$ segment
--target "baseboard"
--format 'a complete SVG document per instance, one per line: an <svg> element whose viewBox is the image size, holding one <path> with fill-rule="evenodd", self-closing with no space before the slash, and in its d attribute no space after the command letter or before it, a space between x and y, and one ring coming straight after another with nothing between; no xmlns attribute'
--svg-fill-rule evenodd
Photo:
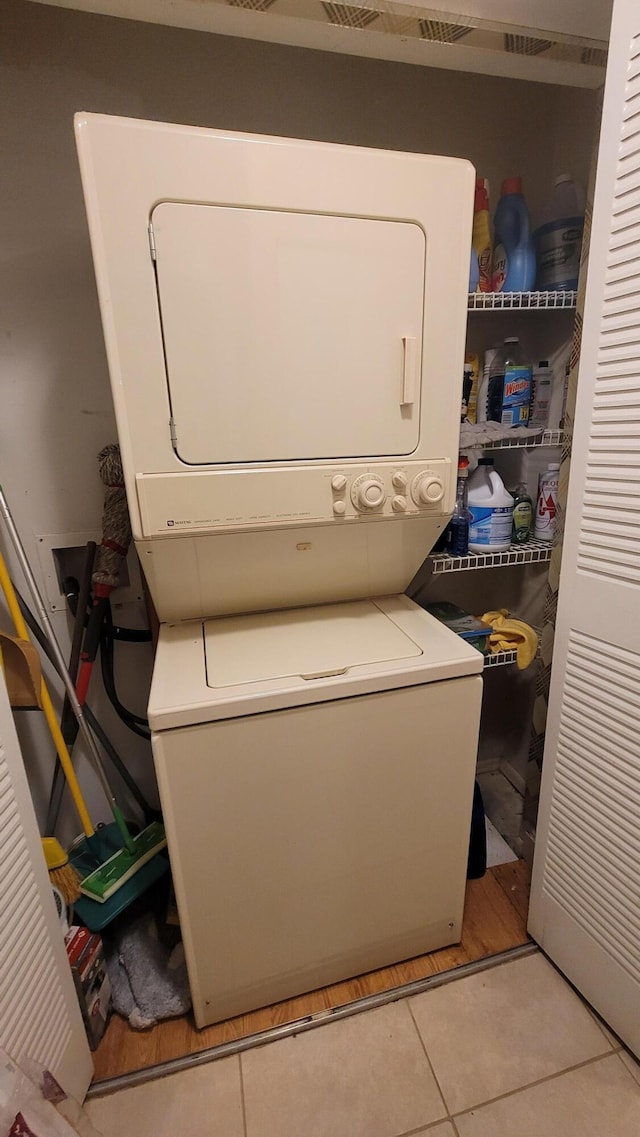
<svg viewBox="0 0 640 1137"><path fill-rule="evenodd" d="M487 757L478 760L476 766L476 774L479 775L492 773L500 771L500 758Z"/></svg>
<svg viewBox="0 0 640 1137"><path fill-rule="evenodd" d="M499 766L500 771L523 798L526 792L526 782L525 777L516 770L509 762L502 760Z"/></svg>

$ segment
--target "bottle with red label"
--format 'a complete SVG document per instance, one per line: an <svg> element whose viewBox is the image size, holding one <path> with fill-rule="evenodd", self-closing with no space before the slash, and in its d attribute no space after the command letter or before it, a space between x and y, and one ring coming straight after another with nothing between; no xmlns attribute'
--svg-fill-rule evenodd
<svg viewBox="0 0 640 1137"><path fill-rule="evenodd" d="M540 474L534 533L535 539L551 543L554 538L557 510L559 474L560 463L550 463L546 471Z"/></svg>

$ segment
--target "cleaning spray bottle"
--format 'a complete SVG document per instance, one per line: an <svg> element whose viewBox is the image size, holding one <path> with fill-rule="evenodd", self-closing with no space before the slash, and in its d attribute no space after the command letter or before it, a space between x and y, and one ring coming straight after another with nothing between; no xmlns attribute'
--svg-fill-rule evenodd
<svg viewBox="0 0 640 1137"><path fill-rule="evenodd" d="M470 515L467 502L468 486L468 475L469 459L464 455L460 455L458 463L456 499L454 510L448 527L447 550L453 556L465 556L468 552Z"/></svg>
<svg viewBox="0 0 640 1137"><path fill-rule="evenodd" d="M489 372L487 403L487 420L498 422L507 427L516 427L527 426L531 401L532 369L530 361L522 349L516 336L505 339L503 348L494 355Z"/></svg>

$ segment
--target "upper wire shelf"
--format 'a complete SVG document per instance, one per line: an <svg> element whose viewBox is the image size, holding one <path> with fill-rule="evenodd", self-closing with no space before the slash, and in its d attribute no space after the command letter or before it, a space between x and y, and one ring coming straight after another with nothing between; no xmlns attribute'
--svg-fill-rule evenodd
<svg viewBox="0 0 640 1137"><path fill-rule="evenodd" d="M522 564L548 562L551 558L552 544L531 538L525 545L511 545L508 550L502 552L470 553L464 556L453 556L447 553L430 554L433 567L433 575L439 575L450 572L463 571L486 568L505 567Z"/></svg>
<svg viewBox="0 0 640 1137"><path fill-rule="evenodd" d="M476 292L468 294L468 311L494 311L568 309L576 309L577 291L532 291L534 292L490 293Z"/></svg>

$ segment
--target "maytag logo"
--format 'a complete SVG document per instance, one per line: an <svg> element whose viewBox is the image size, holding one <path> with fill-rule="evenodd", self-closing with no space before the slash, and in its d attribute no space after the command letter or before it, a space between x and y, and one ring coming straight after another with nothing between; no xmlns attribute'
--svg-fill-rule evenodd
<svg viewBox="0 0 640 1137"><path fill-rule="evenodd" d="M173 527L175 524L176 523L172 520L167 520L166 525L167 523L167 527Z"/></svg>

